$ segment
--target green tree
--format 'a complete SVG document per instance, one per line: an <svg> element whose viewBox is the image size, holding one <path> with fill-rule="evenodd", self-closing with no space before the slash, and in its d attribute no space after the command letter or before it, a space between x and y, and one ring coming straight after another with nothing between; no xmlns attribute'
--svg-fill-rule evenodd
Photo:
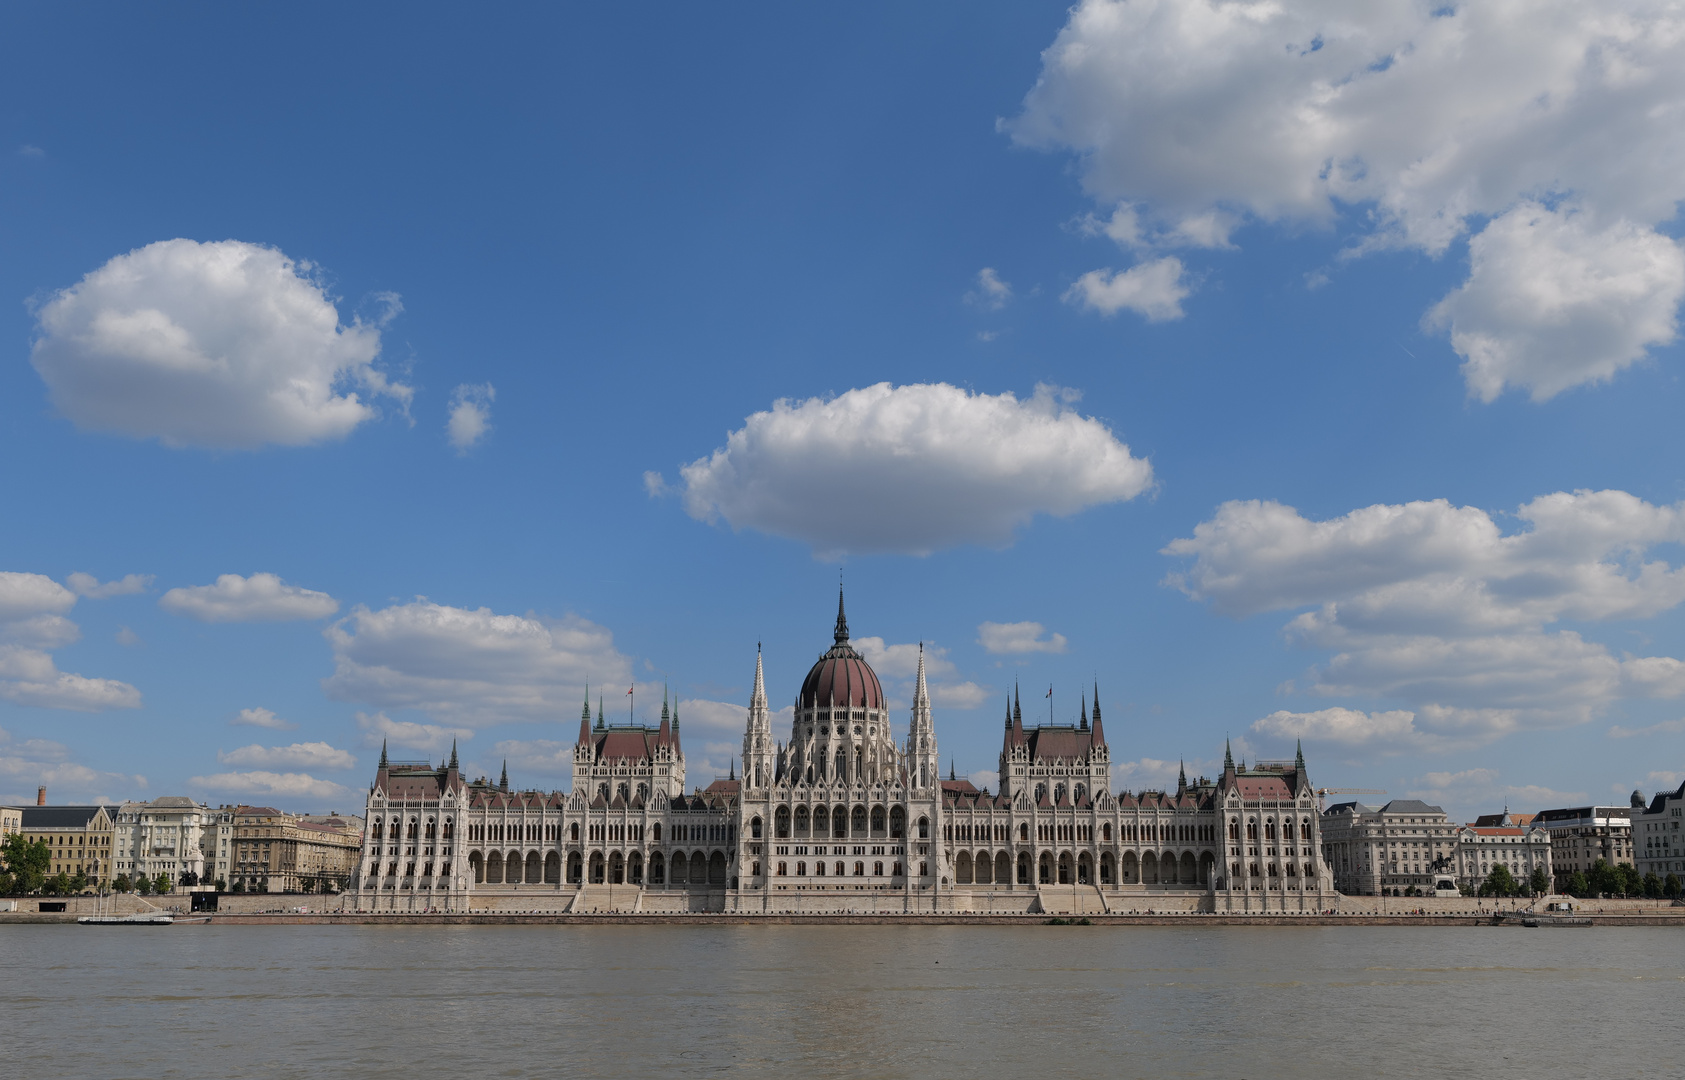
<svg viewBox="0 0 1685 1080"><path fill-rule="evenodd" d="M12 833L0 848L0 858L13 879L13 887L20 893L34 893L42 890L51 862L51 848L44 840L31 840L20 833Z"/></svg>
<svg viewBox="0 0 1685 1080"><path fill-rule="evenodd" d="M1583 898L1591 895L1591 887L1587 875L1582 871L1575 870L1569 877L1567 883L1567 892L1574 897Z"/></svg>
<svg viewBox="0 0 1685 1080"><path fill-rule="evenodd" d="M79 870L75 875L70 878L69 886L71 892L80 893L87 889L88 885L88 880L84 872Z"/></svg>
<svg viewBox="0 0 1685 1080"><path fill-rule="evenodd" d="M222 878L217 878L214 883L214 887L217 892L221 892L226 891L227 887L225 880Z"/></svg>
<svg viewBox="0 0 1685 1080"><path fill-rule="evenodd" d="M1506 897L1516 895L1519 891L1519 886L1507 865L1499 864L1493 867L1481 888L1481 895L1485 896Z"/></svg>
<svg viewBox="0 0 1685 1080"><path fill-rule="evenodd" d="M136 876L134 883L136 891L140 896L150 895L152 891L152 879L143 873Z"/></svg>
<svg viewBox="0 0 1685 1080"><path fill-rule="evenodd" d="M45 883L44 891L54 895L68 895L71 891L71 879L66 872L61 871Z"/></svg>
<svg viewBox="0 0 1685 1080"><path fill-rule="evenodd" d="M7 895L15 892L15 881L13 876L8 870L0 869L0 895Z"/></svg>
<svg viewBox="0 0 1685 1080"><path fill-rule="evenodd" d="M119 874L113 882L113 888L116 892L125 894L131 891L134 886L127 874Z"/></svg>
<svg viewBox="0 0 1685 1080"><path fill-rule="evenodd" d="M1535 895L1545 895L1551 893L1551 882L1550 877L1542 866L1537 866L1529 877L1529 885L1531 892Z"/></svg>
<svg viewBox="0 0 1685 1080"><path fill-rule="evenodd" d="M1661 899L1663 886L1660 878L1652 871L1643 876L1643 890L1645 897Z"/></svg>
<svg viewBox="0 0 1685 1080"><path fill-rule="evenodd" d="M305 894L311 894L315 892L317 883L316 879L311 876L302 876L299 880L299 891Z"/></svg>
<svg viewBox="0 0 1685 1080"><path fill-rule="evenodd" d="M170 879L168 874L160 872L153 882L153 888L155 892L161 895L172 891Z"/></svg>
<svg viewBox="0 0 1685 1080"><path fill-rule="evenodd" d="M1617 885L1617 890L1622 897L1629 897L1642 895L1643 887L1642 877L1634 866L1629 863L1622 863L1615 867L1615 874Z"/></svg>
<svg viewBox="0 0 1685 1080"><path fill-rule="evenodd" d="M237 880L232 888L232 892L237 894L246 892L246 886L243 880Z"/></svg>
<svg viewBox="0 0 1685 1080"><path fill-rule="evenodd" d="M1680 878L1675 873L1669 873L1663 881L1663 896L1667 898L1676 898L1680 896L1682 887Z"/></svg>
<svg viewBox="0 0 1685 1080"><path fill-rule="evenodd" d="M1594 863L1586 878L1591 892L1598 896L1610 895L1618 892L1620 883L1614 869L1604 860L1599 857Z"/></svg>

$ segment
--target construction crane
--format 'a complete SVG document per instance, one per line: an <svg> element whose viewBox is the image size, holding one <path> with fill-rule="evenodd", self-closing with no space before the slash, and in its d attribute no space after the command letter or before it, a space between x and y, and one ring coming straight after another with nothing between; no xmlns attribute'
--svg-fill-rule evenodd
<svg viewBox="0 0 1685 1080"><path fill-rule="evenodd" d="M1320 788L1315 791L1318 798L1319 808L1319 813L1326 810L1325 796L1332 794L1340 795L1353 794L1387 794L1385 790L1373 789L1327 788Z"/></svg>

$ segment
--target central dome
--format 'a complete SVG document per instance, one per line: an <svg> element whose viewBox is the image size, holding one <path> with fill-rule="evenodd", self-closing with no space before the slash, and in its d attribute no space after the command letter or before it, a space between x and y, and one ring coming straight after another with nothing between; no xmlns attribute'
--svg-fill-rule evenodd
<svg viewBox="0 0 1685 1080"><path fill-rule="evenodd" d="M837 707L880 709L884 708L884 697L878 677L866 661L851 647L841 591L839 589L839 610L834 636L835 644L812 667L804 680L796 706L798 710Z"/></svg>

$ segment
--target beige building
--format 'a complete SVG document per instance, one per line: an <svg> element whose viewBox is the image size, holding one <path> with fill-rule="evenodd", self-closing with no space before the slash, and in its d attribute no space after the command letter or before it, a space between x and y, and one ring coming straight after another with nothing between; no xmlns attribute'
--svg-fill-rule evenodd
<svg viewBox="0 0 1685 1080"><path fill-rule="evenodd" d="M1631 819L1631 837L1636 869L1642 874L1654 874L1665 881L1669 874L1685 880L1685 828L1681 825L1685 817L1685 782L1677 791L1657 793L1646 809L1633 808Z"/></svg>
<svg viewBox="0 0 1685 1080"><path fill-rule="evenodd" d="M271 807L238 806L232 812L232 853L230 888L237 884L251 892L296 892L306 881L321 890L325 884L344 889L357 867L363 840L360 820L354 817L290 815Z"/></svg>
<svg viewBox="0 0 1685 1080"><path fill-rule="evenodd" d="M46 841L51 853L51 861L46 875L50 878L62 873L72 878L81 873L92 888L104 887L113 879L113 818L109 807L94 805L24 807L20 811L20 830L28 839Z"/></svg>
<svg viewBox="0 0 1685 1080"><path fill-rule="evenodd" d="M115 874L131 878L166 876L173 889L207 880L206 832L213 824L214 811L184 796L164 796L147 803L127 802L116 808L115 835Z"/></svg>
<svg viewBox="0 0 1685 1080"><path fill-rule="evenodd" d="M1565 891L1569 877L1576 872L1588 873L1599 858L1613 866L1633 862L1630 807L1586 806L1545 810L1534 816L1533 825L1546 830L1551 839L1555 886L1558 891Z"/></svg>
<svg viewBox="0 0 1685 1080"><path fill-rule="evenodd" d="M1488 815L1478 820L1498 819L1496 825L1467 825L1458 831L1457 871L1459 883L1477 887L1500 865L1507 866L1516 881L1525 885L1535 869L1542 869L1552 882L1552 835L1542 827L1521 825L1508 813L1500 815Z"/></svg>
<svg viewBox="0 0 1685 1080"><path fill-rule="evenodd" d="M21 832L22 807L0 806L0 842L13 833Z"/></svg>
<svg viewBox="0 0 1685 1080"><path fill-rule="evenodd" d="M1455 862L1459 845L1459 827L1450 823L1444 809L1418 800L1398 799L1376 809L1354 801L1332 805L1321 816L1321 835L1324 857L1333 873L1335 889L1349 895L1400 895L1409 888L1431 892Z"/></svg>

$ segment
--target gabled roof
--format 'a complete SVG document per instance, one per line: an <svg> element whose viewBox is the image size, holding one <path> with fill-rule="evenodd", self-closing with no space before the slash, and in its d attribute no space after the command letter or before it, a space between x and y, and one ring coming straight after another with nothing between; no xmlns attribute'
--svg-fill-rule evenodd
<svg viewBox="0 0 1685 1080"><path fill-rule="evenodd" d="M1395 799L1390 801L1381 808L1380 812L1386 814L1408 813L1413 814L1444 814L1443 808L1413 799Z"/></svg>
<svg viewBox="0 0 1685 1080"><path fill-rule="evenodd" d="M733 779L716 779L704 790L708 794L715 794L736 795L740 792L741 781Z"/></svg>
<svg viewBox="0 0 1685 1080"><path fill-rule="evenodd" d="M1093 734L1092 730L1082 730L1072 726L1042 726L1025 730L1025 739L1032 760L1054 759L1073 760L1085 760L1092 749Z"/></svg>
<svg viewBox="0 0 1685 1080"><path fill-rule="evenodd" d="M27 830L50 829L63 829L68 830L85 829L104 807L100 805L61 805L57 806L27 806L20 808L22 812L21 827Z"/></svg>

